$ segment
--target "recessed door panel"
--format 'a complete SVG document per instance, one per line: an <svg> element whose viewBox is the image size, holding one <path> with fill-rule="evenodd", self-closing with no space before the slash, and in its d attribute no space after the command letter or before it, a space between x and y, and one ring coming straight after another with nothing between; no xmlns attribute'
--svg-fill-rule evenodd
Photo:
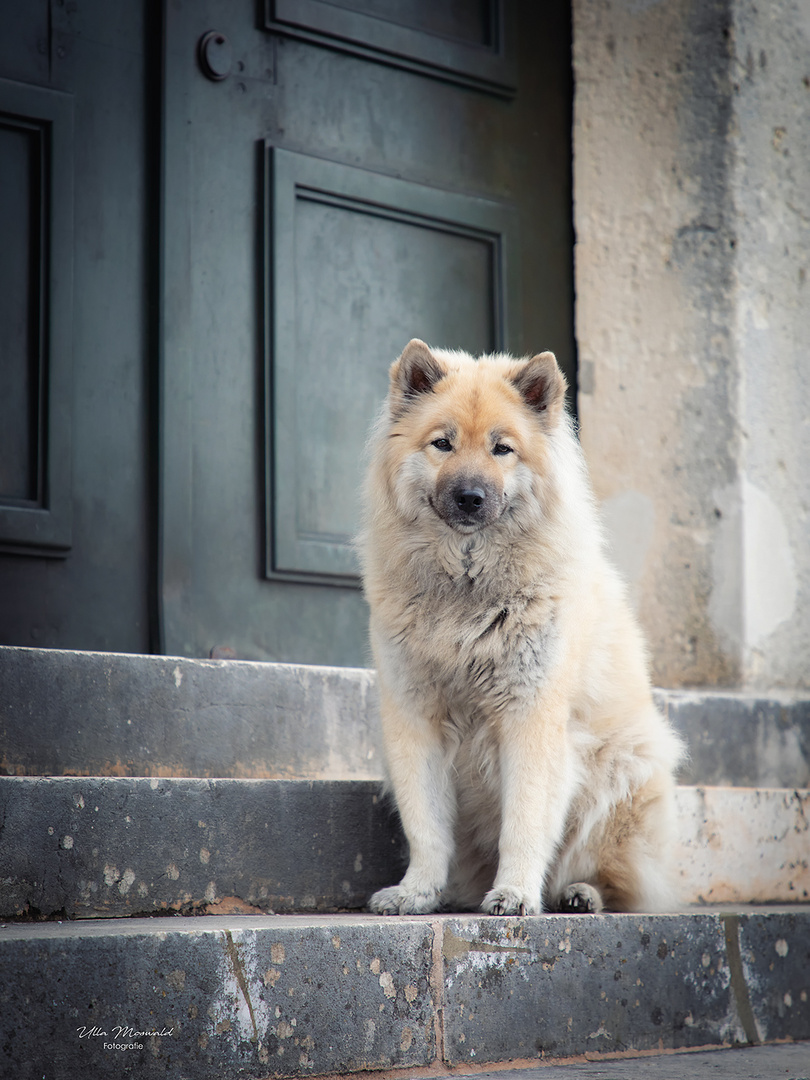
<svg viewBox="0 0 810 1080"><path fill-rule="evenodd" d="M486 92L510 96L516 89L516 0L268 0L267 28L280 33L416 71L429 77L445 79Z"/></svg>
<svg viewBox="0 0 810 1080"><path fill-rule="evenodd" d="M517 323L516 296L516 217L510 207L272 148L268 150L268 245L271 250L267 318L272 328L268 364L268 470L272 481L268 495L268 576L300 576L356 586L358 568L351 540L359 523L362 450L369 426L386 392L388 367L418 326L420 334L433 343L451 342L476 354L504 347L506 323Z"/></svg>
<svg viewBox="0 0 810 1080"><path fill-rule="evenodd" d="M70 548L72 517L71 462L72 386L72 354L73 180L72 157L73 105L68 95L0 79L0 326L3 338L0 356L0 551L56 556Z"/></svg>

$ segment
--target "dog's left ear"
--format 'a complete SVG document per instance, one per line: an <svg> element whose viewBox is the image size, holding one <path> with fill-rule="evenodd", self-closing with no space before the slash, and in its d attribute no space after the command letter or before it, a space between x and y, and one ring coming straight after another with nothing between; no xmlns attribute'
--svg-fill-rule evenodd
<svg viewBox="0 0 810 1080"><path fill-rule="evenodd" d="M528 406L542 418L546 427L550 428L555 425L563 408L567 384L553 353L547 351L536 355L524 362L512 377L512 381Z"/></svg>

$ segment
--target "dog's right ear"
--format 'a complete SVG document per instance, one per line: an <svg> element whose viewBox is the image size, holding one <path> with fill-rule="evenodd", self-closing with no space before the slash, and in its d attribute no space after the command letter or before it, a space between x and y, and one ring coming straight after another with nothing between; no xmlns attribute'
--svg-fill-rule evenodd
<svg viewBox="0 0 810 1080"><path fill-rule="evenodd" d="M390 370L390 398L392 410L396 416L401 414L413 399L422 394L432 391L436 383L444 377L446 370L424 342L418 339L412 339L405 348L398 360L394 362Z"/></svg>

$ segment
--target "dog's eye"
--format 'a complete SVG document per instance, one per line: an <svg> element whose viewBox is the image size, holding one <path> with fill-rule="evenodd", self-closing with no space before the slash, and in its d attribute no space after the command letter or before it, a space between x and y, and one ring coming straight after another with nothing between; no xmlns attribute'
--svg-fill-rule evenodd
<svg viewBox="0 0 810 1080"><path fill-rule="evenodd" d="M503 443L497 443L493 448L492 454L497 455L504 455L512 453L513 449L509 446Z"/></svg>
<svg viewBox="0 0 810 1080"><path fill-rule="evenodd" d="M448 452L452 449L452 445L448 439L444 438L439 438L432 441L431 445L437 449L444 452Z"/></svg>

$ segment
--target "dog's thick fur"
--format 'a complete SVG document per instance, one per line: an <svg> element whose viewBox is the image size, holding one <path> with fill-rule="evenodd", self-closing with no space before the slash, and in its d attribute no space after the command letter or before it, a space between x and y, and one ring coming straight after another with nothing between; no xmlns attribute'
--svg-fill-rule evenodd
<svg viewBox="0 0 810 1080"><path fill-rule="evenodd" d="M673 772L683 748L652 701L642 639L619 579L608 562L581 451L564 407L565 381L551 352L526 360L437 350L413 339L391 368L389 397L371 439L365 527L360 543L374 657L378 669L385 752L390 783L410 847L410 864L402 881L373 895L370 909L385 914L475 909L494 914L533 914L545 910L663 910L673 903L665 865L673 821Z"/></svg>

